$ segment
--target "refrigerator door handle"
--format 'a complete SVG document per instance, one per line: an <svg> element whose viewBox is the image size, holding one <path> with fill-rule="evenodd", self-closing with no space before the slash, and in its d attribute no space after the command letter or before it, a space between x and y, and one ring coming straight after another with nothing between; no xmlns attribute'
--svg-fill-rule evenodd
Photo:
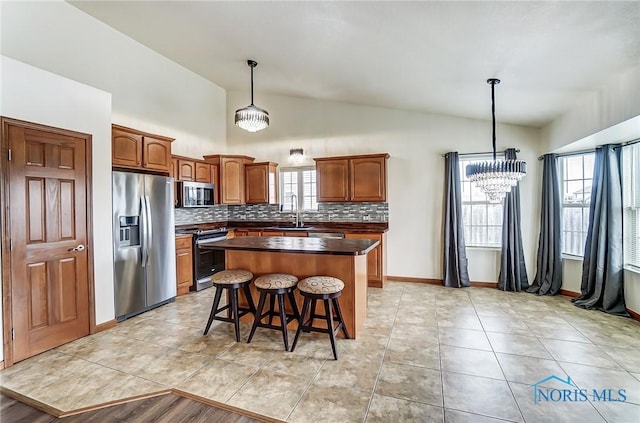
<svg viewBox="0 0 640 423"><path fill-rule="evenodd" d="M148 251L147 230L148 222L147 209L147 205L144 197L140 197L140 213L141 223L140 227L141 235L141 265L144 269L148 261Z"/></svg>
<svg viewBox="0 0 640 423"><path fill-rule="evenodd" d="M147 255L147 260L146 264L148 264L149 259L150 255L149 253L151 246L153 237L152 226L151 206L149 196L145 196L146 205L147 221L146 234L147 232L147 243L146 247Z"/></svg>

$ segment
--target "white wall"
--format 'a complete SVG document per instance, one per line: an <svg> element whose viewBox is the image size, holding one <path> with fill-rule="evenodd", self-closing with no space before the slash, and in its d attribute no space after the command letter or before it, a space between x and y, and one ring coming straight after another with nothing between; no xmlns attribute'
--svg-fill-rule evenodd
<svg viewBox="0 0 640 423"><path fill-rule="evenodd" d="M566 152L592 148L599 145L624 141L640 138L640 81L640 65L610 78L604 86L596 92L577 101L576 106L555 120L542 130L546 152L557 151ZM580 293L582 260L564 259L563 264L563 282L562 289ZM626 307L640 314L640 274L624 270Z"/></svg>
<svg viewBox="0 0 640 423"><path fill-rule="evenodd" d="M235 110L246 105L248 93L227 91L228 151L253 156L258 160L272 160L283 166L288 165L289 148L303 148L308 164L313 164L312 157L386 152L390 153L388 177L389 225L387 254L388 258L387 275L423 278L442 278L442 216L444 192L444 158L440 156L447 151L457 151L461 153L491 151L491 122L437 115L289 97L258 94L255 104L268 110L272 122L270 127L257 133L248 133L234 126L232 118ZM521 148L520 157L528 162L529 173L521 184L523 234L528 272L531 278L536 274L534 257L537 240L539 189L539 131L535 129L499 124L497 130L498 149L512 147ZM471 279L475 281L497 281L495 251L469 251ZM495 260L486 260L487 255Z"/></svg>
<svg viewBox="0 0 640 423"><path fill-rule="evenodd" d="M545 145L544 152L556 151L568 145L594 135L629 119L640 116L640 68L640 64L633 68L615 75L608 79L602 87L593 93L582 98L576 99L576 105L543 129L543 137ZM614 139L604 140L597 138L600 144L619 141ZM579 144L576 149L580 148Z"/></svg>
<svg viewBox="0 0 640 423"><path fill-rule="evenodd" d="M48 2L2 2L1 40L2 54L111 93L113 110L112 122L176 139L173 148L175 154L197 157L207 154L224 153L226 146L226 97L223 89L153 51L65 2L57 0Z"/></svg>
<svg viewBox="0 0 640 423"><path fill-rule="evenodd" d="M0 36L2 59L1 113L6 116L93 134L93 143L95 276L96 290L96 324L104 323L114 318L111 236L111 162L110 124L115 123L175 138L173 153L196 157L206 154L226 152L226 93L222 88L191 72L62 1L56 0L48 2L0 2Z"/></svg>
<svg viewBox="0 0 640 423"><path fill-rule="evenodd" d="M93 151L92 166L94 241L93 255L94 259L96 323L101 323L113 319L114 315L113 292L113 267L111 243L111 225L103 222L111 222L111 170L110 163L102 158L110 156L111 94L76 82L2 56L1 60L1 80L0 115L90 134L93 136Z"/></svg>

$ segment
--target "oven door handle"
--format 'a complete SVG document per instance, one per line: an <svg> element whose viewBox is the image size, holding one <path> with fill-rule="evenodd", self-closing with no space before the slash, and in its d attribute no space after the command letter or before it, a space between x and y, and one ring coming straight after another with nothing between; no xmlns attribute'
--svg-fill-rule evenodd
<svg viewBox="0 0 640 423"><path fill-rule="evenodd" d="M223 237L219 237L204 239L200 239L196 240L196 245L205 245L216 242L224 240L226 240L226 236L221 236Z"/></svg>

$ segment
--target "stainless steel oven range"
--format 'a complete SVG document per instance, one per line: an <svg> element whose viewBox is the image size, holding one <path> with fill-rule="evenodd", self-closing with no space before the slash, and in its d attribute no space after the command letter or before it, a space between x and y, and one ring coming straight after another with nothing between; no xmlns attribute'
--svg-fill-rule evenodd
<svg viewBox="0 0 640 423"><path fill-rule="evenodd" d="M193 269L194 281L191 290L198 291L212 286L211 277L213 274L225 269L225 255L224 250L217 250L201 248L201 246L218 241L226 239L228 231L224 228L204 230L195 228L180 229L175 232L180 233L188 233L192 234L193 250Z"/></svg>

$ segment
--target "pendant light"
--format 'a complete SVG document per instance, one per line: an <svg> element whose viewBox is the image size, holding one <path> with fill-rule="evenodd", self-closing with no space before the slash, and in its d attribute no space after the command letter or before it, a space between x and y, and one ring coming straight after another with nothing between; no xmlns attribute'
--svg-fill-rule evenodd
<svg viewBox="0 0 640 423"><path fill-rule="evenodd" d="M269 126L269 115L267 111L255 106L253 98L253 69L257 66L257 62L253 60L248 60L247 63L251 70L251 104L241 109L236 110L235 115L235 124L239 127L250 132L256 132Z"/></svg>
<svg viewBox="0 0 640 423"><path fill-rule="evenodd" d="M486 194L490 202L499 202L503 200L506 193L510 191L512 186L515 186L526 174L526 162L519 160L512 159L508 160L497 160L496 155L496 134L495 101L494 90L496 85L500 83L499 79L492 78L487 80L487 83L491 85L492 112L493 142L493 160L469 164L466 168L466 176L473 182Z"/></svg>

